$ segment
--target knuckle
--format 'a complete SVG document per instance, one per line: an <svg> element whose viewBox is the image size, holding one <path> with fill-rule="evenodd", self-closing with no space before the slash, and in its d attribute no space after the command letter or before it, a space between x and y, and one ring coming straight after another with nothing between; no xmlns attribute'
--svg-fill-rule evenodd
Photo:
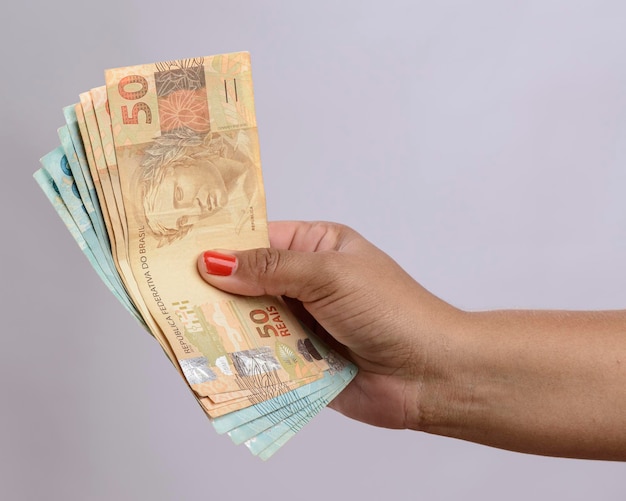
<svg viewBox="0 0 626 501"><path fill-rule="evenodd" d="M318 221L311 223L310 231L313 236L314 240L318 242L317 249L315 250L327 250L329 249L340 250L347 237L348 237L354 232L351 228L343 224L333 222L321 221Z"/></svg>
<svg viewBox="0 0 626 501"><path fill-rule="evenodd" d="M268 248L261 248L256 250L250 255L251 259L251 269L254 270L254 274L259 278L265 276L274 274L280 265L280 254L276 249Z"/></svg>

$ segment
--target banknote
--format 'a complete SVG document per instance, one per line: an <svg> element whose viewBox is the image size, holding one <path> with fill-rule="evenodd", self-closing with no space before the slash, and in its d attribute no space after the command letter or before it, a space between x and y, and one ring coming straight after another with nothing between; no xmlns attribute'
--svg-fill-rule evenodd
<svg viewBox="0 0 626 501"><path fill-rule="evenodd" d="M196 269L197 254L206 248L241 249L269 246L269 242L249 55L243 52L106 70L105 85L82 93L78 102L63 109L65 124L57 130L61 146L42 158L42 168L33 176L102 280L129 312L156 338L170 361L179 372L218 433L226 433L235 444L245 444L254 455L267 460L337 395L356 375L357 368L323 345L302 325L280 297L238 297L210 287L199 276Z"/></svg>
<svg viewBox="0 0 626 501"><path fill-rule="evenodd" d="M310 407L300 410L293 416L287 419L293 423L286 422L286 427L282 422L247 441L245 443L250 451L261 459L266 460L271 457L283 446L301 430L303 426L307 423L339 394L356 374L356 368L344 368L344 382L336 381L333 385L333 390L329 392L323 397L315 401ZM277 428L287 428L284 430L277 430Z"/></svg>
<svg viewBox="0 0 626 501"><path fill-rule="evenodd" d="M145 303L167 338L190 385L199 396L207 396L216 402L245 395L268 399L290 390L297 381L309 382L328 368L323 359L305 358L298 350L298 342L309 338L281 299L272 297L250 298L235 297L210 287L199 277L196 268L198 250L206 247L236 249L268 246L267 222L253 96L250 62L247 52L108 70L105 74L110 114L123 201L127 216L129 263Z"/></svg>
<svg viewBox="0 0 626 501"><path fill-rule="evenodd" d="M70 213L53 178L45 168L40 168L34 175L35 180L38 184L52 205L79 247L83 252L94 269L98 272L99 266L95 257ZM99 273L104 282L108 284L105 276Z"/></svg>
<svg viewBox="0 0 626 501"><path fill-rule="evenodd" d="M108 248L108 252L109 258L111 253L108 235L106 229L94 183L89 170L87 158L78 123L75 109L77 105L75 104L63 108L63 113L65 120L66 126L59 129L59 135L63 147L66 153L73 174L76 181L79 193L92 223L94 230L102 246ZM70 141L68 143L67 138L62 129L66 131Z"/></svg>
<svg viewBox="0 0 626 501"><path fill-rule="evenodd" d="M88 152L87 163L92 179L96 178L99 191L99 204L105 220L109 229L107 233L111 251L119 276L128 295L150 327L150 331L155 335L159 335L159 329L151 317L147 308L133 279L132 273L128 264L126 234L123 227L126 217L121 197L116 198L112 180L116 162L114 153L112 135L107 112L105 117L101 116L102 109L97 109L92 99L92 92L85 92L80 95L80 104L75 107L81 109L76 118L80 131L82 142ZM106 108L106 100L105 87L100 87L100 95L99 108ZM170 351L166 345L166 351Z"/></svg>
<svg viewBox="0 0 626 501"><path fill-rule="evenodd" d="M285 425L283 433L305 424L326 404L325 399L339 387L343 388L345 384L345 378L333 378L327 371L323 379L299 389L307 388L311 393L303 397L295 400L273 411L268 411L255 419L239 426L228 432L229 437L237 444L243 443L253 438L265 434L269 437L264 441L268 443L274 440L270 436L283 435L276 430L276 425ZM326 384L317 386L317 382ZM320 407L319 402L324 402ZM346 373L346 377L352 374ZM266 432L271 429L271 432Z"/></svg>
<svg viewBox="0 0 626 501"><path fill-rule="evenodd" d="M119 277L111 267L94 232L93 227L78 191L77 186L69 166L69 162L61 146L41 158L42 167L53 181L53 186L55 191L61 199L66 210L90 253L90 262L109 289L123 305L137 320L140 324L144 325L143 319L127 296L119 281Z"/></svg>
<svg viewBox="0 0 626 501"><path fill-rule="evenodd" d="M253 426L259 433L273 426L278 420L302 409L316 399L324 397L333 392L332 384L338 383L344 386L356 375L356 368L319 341L313 334L309 332L309 338L304 343L308 345L307 351L314 354L314 358L323 358L329 366L329 370L324 372L323 378L288 393L252 406L235 413L231 413L213 420L214 427L218 433L228 432L235 443L240 443L250 438L249 431ZM307 329L303 323L303 329Z"/></svg>

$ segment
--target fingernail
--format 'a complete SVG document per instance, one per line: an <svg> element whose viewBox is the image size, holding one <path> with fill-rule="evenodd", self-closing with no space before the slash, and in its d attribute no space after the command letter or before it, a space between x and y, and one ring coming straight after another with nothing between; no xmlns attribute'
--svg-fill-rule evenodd
<svg viewBox="0 0 626 501"><path fill-rule="evenodd" d="M206 251L203 255L203 260L206 272L211 275L228 276L232 274L236 266L237 262L235 256L225 254L214 251Z"/></svg>

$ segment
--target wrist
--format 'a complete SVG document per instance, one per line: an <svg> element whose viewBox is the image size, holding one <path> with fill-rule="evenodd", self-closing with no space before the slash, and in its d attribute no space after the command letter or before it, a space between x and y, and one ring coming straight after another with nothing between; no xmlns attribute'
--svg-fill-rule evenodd
<svg viewBox="0 0 626 501"><path fill-rule="evenodd" d="M407 387L407 427L412 430L449 435L445 430L458 428L465 421L464 416L473 398L473 381L469 365L474 343L472 339L472 314L450 306L439 316L435 327L430 329L430 334L422 345L421 365L416 368L413 380Z"/></svg>
<svg viewBox="0 0 626 501"><path fill-rule="evenodd" d="M610 396L623 395L623 373L615 362L623 335L624 315L618 312L509 311L461 313L444 336L447 349L428 356L432 361L416 395L416 419L412 421L411 429L458 438L505 449L537 454L604 459L623 459L626 436L622 431L624 407L619 401L612 401Z"/></svg>

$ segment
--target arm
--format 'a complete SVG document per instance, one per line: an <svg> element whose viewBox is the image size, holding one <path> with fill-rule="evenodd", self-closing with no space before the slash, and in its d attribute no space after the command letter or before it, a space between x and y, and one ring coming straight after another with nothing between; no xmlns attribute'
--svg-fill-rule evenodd
<svg viewBox="0 0 626 501"><path fill-rule="evenodd" d="M199 257L199 271L208 283L227 291L247 295L271 294L294 298L314 326L359 366L360 373L330 405L347 416L378 426L415 429L523 452L561 456L626 460L626 323L626 312L561 312L499 311L479 313L462 312L431 294L410 277L392 259L347 227L328 223L272 223L270 230L272 248L233 252L224 258L210 254Z"/></svg>
<svg viewBox="0 0 626 501"><path fill-rule="evenodd" d="M466 314L456 327L455 343L447 381L422 401L422 412L430 418L421 420L420 429L502 448L531 453L570 457L626 460L626 311L588 312L540 311L494 311Z"/></svg>

